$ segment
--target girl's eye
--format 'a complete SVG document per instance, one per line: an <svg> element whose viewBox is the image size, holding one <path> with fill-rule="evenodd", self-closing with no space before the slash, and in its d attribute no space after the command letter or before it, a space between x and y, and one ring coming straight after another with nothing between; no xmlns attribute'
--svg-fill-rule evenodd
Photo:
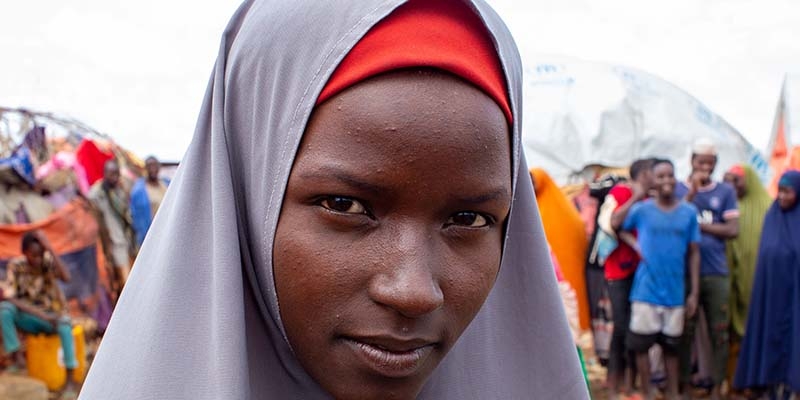
<svg viewBox="0 0 800 400"><path fill-rule="evenodd" d="M455 225L473 228L479 228L487 226L490 224L489 220L484 216L479 213L475 212L459 212L450 217L447 222L447 225Z"/></svg>
<svg viewBox="0 0 800 400"><path fill-rule="evenodd" d="M345 197L335 196L331 196L321 200L319 204L326 209L336 212L350 214L367 214L366 209L360 202L354 199Z"/></svg>

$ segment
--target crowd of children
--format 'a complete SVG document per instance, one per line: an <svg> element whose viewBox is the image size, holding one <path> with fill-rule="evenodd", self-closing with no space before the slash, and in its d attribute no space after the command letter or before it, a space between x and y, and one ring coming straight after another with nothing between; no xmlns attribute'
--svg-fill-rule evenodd
<svg viewBox="0 0 800 400"><path fill-rule="evenodd" d="M725 174L725 183L711 180L717 161L717 152L711 140L699 140L692 149L692 174L686 182L677 182L672 161L659 159L638 159L630 168L631 181L618 183L607 193L604 206L614 211L605 215L601 209L598 227L602 232L596 240L613 243L598 248L611 248L603 262L613 321L608 360L607 384L611 398L624 398L631 395L654 399L657 391L651 385L651 346L660 345L666 376L665 393L668 399L691 398L699 350L696 345L695 332L699 317L703 317L710 339L710 352L708 394L712 398L756 398L765 394L786 400L800 391L800 373L796 351L800 321L800 304L791 300L798 292L797 283L784 285L778 291L757 292L759 273L775 275L776 266L769 262L780 251L785 282L800 282L800 259L792 241L800 238L800 225L788 223L797 212L796 192L798 188L790 178L797 172L790 172L781 181L777 200L763 200L766 193L751 169L738 165ZM748 319L748 304L772 304L780 298L785 309L750 310ZM773 240L758 239L774 235L775 230L782 230L783 245L775 246ZM760 200L756 208L747 199L741 211L736 201L752 198L755 193ZM774 209L776 223L763 222L769 207ZM786 313L781 322L762 316ZM768 321L767 337L758 321ZM756 300L756 293L765 298Z"/></svg>

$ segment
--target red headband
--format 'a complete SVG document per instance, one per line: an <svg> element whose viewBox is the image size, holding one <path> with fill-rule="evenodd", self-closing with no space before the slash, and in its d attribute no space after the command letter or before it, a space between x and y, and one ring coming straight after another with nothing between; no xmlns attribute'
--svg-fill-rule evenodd
<svg viewBox="0 0 800 400"><path fill-rule="evenodd" d="M461 0L410 0L373 27L356 45L339 65L318 97L316 105L321 103L354 84L387 71L413 67L434 67L450 72L480 88L497 103L510 123L513 119L506 92L505 78L494 46L481 20Z"/></svg>

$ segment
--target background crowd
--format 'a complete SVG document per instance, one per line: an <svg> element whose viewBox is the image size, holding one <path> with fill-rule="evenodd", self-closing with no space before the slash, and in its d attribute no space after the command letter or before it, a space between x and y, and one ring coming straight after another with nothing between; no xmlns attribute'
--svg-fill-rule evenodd
<svg viewBox="0 0 800 400"><path fill-rule="evenodd" d="M692 148L690 176L676 178L672 161L655 158L633 161L626 178L606 173L570 201L540 168L531 171L545 230L557 265L578 298L567 297L567 309L578 308L572 325L577 329L592 327L596 353L607 369L607 387L610 398L654 398L653 382L670 398L707 395L713 398L788 398L800 392L800 290L800 212L795 195L800 188L800 173L791 170L780 176L776 198L770 196L751 166L737 165L724 172L722 183L712 179L719 158L714 142L700 138ZM584 213L587 196L596 199L596 212Z"/></svg>

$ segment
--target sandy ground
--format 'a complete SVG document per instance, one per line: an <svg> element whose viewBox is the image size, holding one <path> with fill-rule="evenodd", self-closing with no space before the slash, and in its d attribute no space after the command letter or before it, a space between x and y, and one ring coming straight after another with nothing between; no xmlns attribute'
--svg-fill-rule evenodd
<svg viewBox="0 0 800 400"><path fill-rule="evenodd" d="M592 400L606 400L609 398L607 390L605 386L606 376L606 369L601 365L594 352L592 335L590 331L586 331L580 336L578 344L583 352L588 376L590 383L590 388ZM692 391L691 398L699 400L708 398L708 392L703 389L697 388ZM663 399L663 394L659 393L656 399ZM727 390L723 385L723 391Z"/></svg>
<svg viewBox="0 0 800 400"><path fill-rule="evenodd" d="M49 393L44 384L37 380L22 376L3 373L0 376L0 400L49 400Z"/></svg>
<svg viewBox="0 0 800 400"><path fill-rule="evenodd" d="M45 385L40 381L27 376L27 372L23 369L18 372L11 373L5 372L0 366L0 400L56 400L60 398L58 393L53 392L49 392ZM87 339L86 347L87 353L87 362L90 363L100 344L100 339L93 336ZM7 358L4 362L8 362Z"/></svg>
<svg viewBox="0 0 800 400"><path fill-rule="evenodd" d="M593 400L607 400L607 393L605 389L606 369L601 365L594 352L591 333L587 331L580 336L578 343L583 353L589 380L590 388Z"/></svg>

